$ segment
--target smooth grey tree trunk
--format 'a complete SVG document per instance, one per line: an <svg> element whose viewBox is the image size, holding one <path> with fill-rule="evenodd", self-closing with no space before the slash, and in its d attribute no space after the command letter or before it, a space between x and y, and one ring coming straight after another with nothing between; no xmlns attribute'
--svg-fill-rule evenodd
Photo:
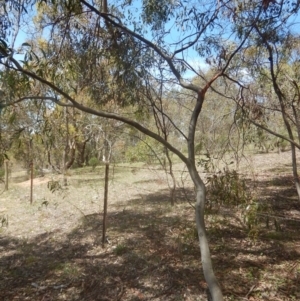
<svg viewBox="0 0 300 301"><path fill-rule="evenodd" d="M194 145L196 128L198 118L200 114L204 100L206 90L204 89L200 90L198 94L197 102L195 105L191 118L189 126L188 141L188 159L187 167L194 184L196 193L195 216L200 249L202 266L204 277L207 282L212 301L223 301L223 295L220 286L214 273L205 226L204 214L206 198L206 189L204 183L201 178L196 168L195 157L195 149Z"/></svg>
<svg viewBox="0 0 300 301"><path fill-rule="evenodd" d="M204 213L206 198L206 191L205 186L198 173L195 166L191 166L189 169L190 174L194 183L196 192L195 217L201 255L201 259L204 277L208 285L211 296L213 301L223 301L223 295L219 284L213 270L213 266L211 258L207 236L206 231L204 217Z"/></svg>

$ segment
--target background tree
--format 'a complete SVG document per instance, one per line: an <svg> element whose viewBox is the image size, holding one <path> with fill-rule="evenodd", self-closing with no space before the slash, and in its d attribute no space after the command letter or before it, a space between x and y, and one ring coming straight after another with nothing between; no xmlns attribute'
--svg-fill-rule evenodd
<svg viewBox="0 0 300 301"><path fill-rule="evenodd" d="M220 1L199 3L174 1L144 1L142 8L138 7L133 16L134 2L115 3L81 1L38 1L36 25L39 30L44 29L43 35L47 35L47 52L40 47L35 47L35 39L30 39L32 46L26 46L27 52L23 62L18 62L13 51L2 38L0 45L1 61L2 67L22 76L28 82L30 89L22 90L21 95L1 102L2 108L27 100L39 98L43 102L51 101L57 105L74 108L93 115L119 121L133 127L162 144L164 148L178 156L186 166L194 184L196 197L195 208L195 217L201 253L203 271L213 301L223 300L221 289L213 270L204 221L204 212L206 197L205 185L197 170L195 140L198 121L205 99L210 100L208 91L219 78L224 77L236 84L240 89L244 89L246 79L242 69L237 67L233 60L250 44L252 35L257 32L257 28L287 24L288 18L297 12L299 4L287 3L283 1L268 3L260 1ZM188 115L189 123L178 124L176 118L168 118L172 106L154 106L150 93L153 87L163 87L163 94L171 87L192 96L193 101ZM158 122L157 116L164 116L170 123L169 131L180 137L186 144L187 155L171 142L161 128L149 128L146 122L138 118L142 112ZM211 73L204 76L193 67L189 60L191 54L211 61ZM125 111L106 110L105 105L112 101L121 108L130 107L130 113ZM187 71L204 80L201 84L190 81Z"/></svg>
<svg viewBox="0 0 300 301"><path fill-rule="evenodd" d="M296 80L299 76L298 64L299 56L299 52L296 45L299 43L299 36L295 35L291 32L290 24L273 22L268 18L258 22L253 33L249 39L248 45L240 52L240 59L243 63L238 68L248 76L242 80L235 77L239 82L241 90L236 100L248 120L257 127L257 137L258 143L266 149L272 147L285 148L286 142L290 143L292 154L293 175L298 196L300 200L300 183L297 169L296 148L299 148L299 111L297 103L299 96L299 88ZM287 15L292 14L294 10L287 8ZM270 135L266 135L263 131L272 135L277 139L270 138Z"/></svg>

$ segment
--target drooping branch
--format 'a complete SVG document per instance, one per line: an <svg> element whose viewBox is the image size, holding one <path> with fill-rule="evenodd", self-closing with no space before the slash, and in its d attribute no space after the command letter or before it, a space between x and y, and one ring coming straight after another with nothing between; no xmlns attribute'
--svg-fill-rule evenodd
<svg viewBox="0 0 300 301"><path fill-rule="evenodd" d="M71 104L64 103L60 101L56 98L55 97L43 96L25 96L27 97L22 97L17 99L17 100L7 103L1 103L1 100L0 103L0 107L1 109L7 107L20 103L26 100L44 100L42 101L48 100L55 103L60 106L67 107L73 107L73 105Z"/></svg>
<svg viewBox="0 0 300 301"><path fill-rule="evenodd" d="M190 42L186 44L186 45L175 51L174 52L172 56L172 58L174 58L176 54L180 53L191 47L195 45L201 36L205 31L209 25L210 25L212 21L216 19L219 12L219 9L216 9L214 13L199 32L196 35L196 36L193 41Z"/></svg>
<svg viewBox="0 0 300 301"><path fill-rule="evenodd" d="M277 81L277 77L275 74L274 59L274 55L272 47L268 41L267 40L265 36L257 26L255 26L255 29L262 40L267 49L269 57L270 66L270 70L273 88L278 98L282 114L282 117L287 130L290 138L292 138L288 140L294 141L294 137L292 129L287 117L286 108L284 102L285 96L283 92L281 90L279 86ZM292 143L292 144L296 146L296 144Z"/></svg>
<svg viewBox="0 0 300 301"><path fill-rule="evenodd" d="M14 58L10 58L10 61L16 66L13 66L8 64L4 65L9 68L19 72L25 74L29 77L36 80L41 83L44 84L50 88L55 92L70 102L71 103L65 104L63 103L64 106L70 106L75 108L79 110L93 115L110 119L114 119L125 123L135 128L141 132L151 137L161 143L180 158L182 161L188 165L190 164L188 158L183 155L178 149L165 140L160 136L154 132L146 128L139 123L133 120L117 114L113 113L106 112L101 110L96 110L85 106L76 101L76 100L63 90L52 83L36 74L29 71L23 68ZM62 103L55 98L52 101L60 105ZM22 100L29 99L27 97ZM43 100L40 96L39 99ZM46 98L49 100L51 98Z"/></svg>
<svg viewBox="0 0 300 301"><path fill-rule="evenodd" d="M260 124L249 118L248 121L254 125L258 127L275 136L282 139L287 141L294 145L296 147L300 150L300 144L299 144L293 140L290 139L272 130L268 128L263 125Z"/></svg>
<svg viewBox="0 0 300 301"><path fill-rule="evenodd" d="M162 95L158 95L156 91L149 85L149 89L151 89L151 91L160 101L160 107L158 107L154 100L153 100L150 92L150 96L151 97L147 96L150 101L152 107L156 109L161 115L163 120L166 119L167 119L174 128L176 130L187 140L189 139L187 137L184 133L175 123L172 119L162 108L162 102L161 104ZM155 115L156 117L156 112ZM160 92L161 94L161 91Z"/></svg>
<svg viewBox="0 0 300 301"><path fill-rule="evenodd" d="M164 59L169 66L172 72L177 79L179 83L182 87L186 89L191 90L197 93L201 88L194 84L185 82L181 76L179 71L176 68L173 62L173 56L169 56L166 52L157 45L135 32L131 30L125 26L119 21L117 22L111 18L111 15L109 14L102 13L97 9L84 0L80 0L80 2L90 9L93 12L100 16L111 24L125 32L131 36L137 39L145 44L156 52L160 57Z"/></svg>
<svg viewBox="0 0 300 301"><path fill-rule="evenodd" d="M299 144L293 140L272 130L265 126L253 120L252 118L248 117L247 116L247 120L251 123L257 127L258 127L271 134L276 137L280 138L289 142L299 149L300 151L300 144ZM236 101L236 103L243 112L245 112L245 110L243 106Z"/></svg>

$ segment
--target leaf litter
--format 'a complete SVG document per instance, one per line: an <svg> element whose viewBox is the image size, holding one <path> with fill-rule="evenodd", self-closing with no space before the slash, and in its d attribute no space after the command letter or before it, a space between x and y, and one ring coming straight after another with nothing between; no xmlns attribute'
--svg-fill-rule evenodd
<svg viewBox="0 0 300 301"><path fill-rule="evenodd" d="M94 174L88 171L81 174L71 173L67 189L60 193L51 193L47 187L48 177L34 179L34 204L29 204L29 182L11 185L10 190L1 195L1 215L8 215L9 225L0 229L0 300L81 300L85 301L104 300L155 300L206 300L206 284L202 274L193 209L186 200L186 194L193 198L192 183L186 183L187 190L178 188L175 207L170 206L168 187L163 172L135 168L135 174L123 170L115 171L115 178L110 181L109 189L108 242L103 249L101 245L103 193L103 171L100 167ZM269 228L262 226L253 237L240 221L240 212L238 208L230 209L224 208L206 215L207 227L215 271L225 293L225 300L300 300L300 204L296 198L292 180L290 176L289 153L283 153L278 161L278 154L255 155L253 162L255 174L248 186L255 189L258 200L272 204L272 215L284 217L280 220L280 231L276 230L271 219Z"/></svg>

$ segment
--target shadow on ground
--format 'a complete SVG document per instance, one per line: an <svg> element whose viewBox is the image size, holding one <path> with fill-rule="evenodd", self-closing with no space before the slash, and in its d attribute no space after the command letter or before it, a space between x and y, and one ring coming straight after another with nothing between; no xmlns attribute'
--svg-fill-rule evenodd
<svg viewBox="0 0 300 301"><path fill-rule="evenodd" d="M145 195L125 203L119 203L110 208L108 222L108 242L103 249L101 245L102 225L102 216L98 214L87 215L80 220L77 227L66 236L61 236L59 232L50 232L37 236L32 240L25 240L8 237L2 234L0 238L0 300L79 300L86 301L109 300L178 300L206 300L206 286L201 270L200 256L194 222L194 211L183 199L183 191L179 193L177 205L173 207L169 206L168 190L158 193ZM300 282L299 251L294 246L300 243L300 238L293 234L294 228L285 227L287 234L274 234L273 230L258 233L256 239L250 239L246 230L229 216L208 215L208 231L213 258L217 276L221 283L228 300L242 300L252 294L254 300L296 300L300 293ZM283 238L289 234L289 228L292 232L293 245L286 244ZM287 273L283 275L279 269L283 266ZM192 197L193 192L189 191L187 196ZM273 273L273 279L267 279Z"/></svg>

